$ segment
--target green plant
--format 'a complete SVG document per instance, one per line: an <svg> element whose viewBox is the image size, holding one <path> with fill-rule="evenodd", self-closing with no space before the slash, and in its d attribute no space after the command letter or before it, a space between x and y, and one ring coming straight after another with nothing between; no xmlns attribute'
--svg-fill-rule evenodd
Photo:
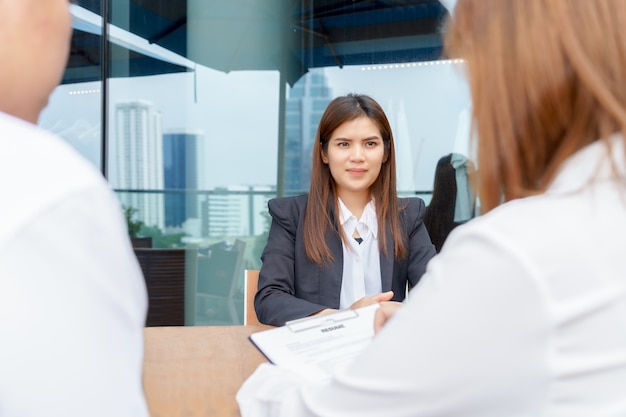
<svg viewBox="0 0 626 417"><path fill-rule="evenodd" d="M162 230L156 226L151 227L143 225L141 228L141 237L152 237L152 244L154 248L173 248L184 247L185 245L181 239L187 235L184 233L180 233L164 234Z"/></svg>
<svg viewBox="0 0 626 417"><path fill-rule="evenodd" d="M131 238L137 238L141 229L144 225L143 221L138 220L134 220L134 217L138 210L132 207L123 206L124 213L127 223L128 233Z"/></svg>

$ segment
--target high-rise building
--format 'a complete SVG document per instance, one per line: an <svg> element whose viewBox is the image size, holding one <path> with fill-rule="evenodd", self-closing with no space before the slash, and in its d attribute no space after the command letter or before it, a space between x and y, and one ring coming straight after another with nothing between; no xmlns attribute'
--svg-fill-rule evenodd
<svg viewBox="0 0 626 417"><path fill-rule="evenodd" d="M275 186L228 186L214 189L206 201L202 203L203 236L218 237L226 238L231 237L256 236L265 232L267 226L265 216L267 212L267 203L269 199L275 196Z"/></svg>
<svg viewBox="0 0 626 417"><path fill-rule="evenodd" d="M165 196L165 227L180 227L187 219L198 218L199 200L197 194L192 192L199 189L200 176L204 166L203 160L204 150L203 142L204 137L201 132L181 131L168 131L163 136L163 160Z"/></svg>
<svg viewBox="0 0 626 417"><path fill-rule="evenodd" d="M308 191L310 182L312 150L318 125L322 115L328 104L333 98L325 76L321 71L312 71L300 79L291 90L289 96L286 100L285 135L285 172L284 185L286 194L297 194Z"/></svg>
<svg viewBox="0 0 626 417"><path fill-rule="evenodd" d="M162 228L164 223L163 194L163 154L161 116L152 103L146 100L134 100L116 103L115 116L115 135L113 139L111 153L113 157L111 163L111 182L115 188L125 190L139 190L135 192L131 191L118 194L124 205L137 209L146 226L156 226Z"/></svg>

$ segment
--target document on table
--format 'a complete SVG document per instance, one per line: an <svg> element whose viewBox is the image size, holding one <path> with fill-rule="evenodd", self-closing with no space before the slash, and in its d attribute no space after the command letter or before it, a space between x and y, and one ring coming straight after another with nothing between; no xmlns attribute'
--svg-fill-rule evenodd
<svg viewBox="0 0 626 417"><path fill-rule="evenodd" d="M250 336L250 340L267 358L270 362L282 367L287 368L311 378L322 380L329 378L336 370L349 364L371 341L374 334L374 315L379 306L376 304L354 310L344 310L334 313L306 318L289 322L284 326L255 333Z"/></svg>

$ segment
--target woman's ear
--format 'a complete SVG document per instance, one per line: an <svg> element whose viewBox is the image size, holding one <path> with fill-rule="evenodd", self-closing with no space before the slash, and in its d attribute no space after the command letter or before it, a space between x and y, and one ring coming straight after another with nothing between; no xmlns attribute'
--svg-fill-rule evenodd
<svg viewBox="0 0 626 417"><path fill-rule="evenodd" d="M326 155L325 154L324 149L320 150L320 154L322 161L324 164L328 164L328 159Z"/></svg>

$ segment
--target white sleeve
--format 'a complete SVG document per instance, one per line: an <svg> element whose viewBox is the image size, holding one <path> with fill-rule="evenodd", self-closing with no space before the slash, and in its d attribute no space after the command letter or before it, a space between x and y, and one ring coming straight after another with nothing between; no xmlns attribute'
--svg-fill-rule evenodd
<svg viewBox="0 0 626 417"><path fill-rule="evenodd" d="M0 414L13 417L42 416L85 417L140 417L149 415L142 388L143 334L147 304L145 283L127 237L121 209L112 193L105 191L102 185L81 192L44 210L24 227L0 252Z"/></svg>
<svg viewBox="0 0 626 417"><path fill-rule="evenodd" d="M539 416L549 378L546 374L548 327L545 293L532 277L534 270L506 240L467 225L451 234L444 250L431 261L420 283L410 294L406 304L375 338L372 344L344 371L335 376L329 384L317 385L305 382L297 383L280 375L285 372L275 367L265 366L254 373L241 389L238 401L247 408L242 413L243 417L280 416L288 417L309 416L375 417L386 416L470 417ZM256 393L255 387L264 386L264 392L284 392L271 399Z"/></svg>

